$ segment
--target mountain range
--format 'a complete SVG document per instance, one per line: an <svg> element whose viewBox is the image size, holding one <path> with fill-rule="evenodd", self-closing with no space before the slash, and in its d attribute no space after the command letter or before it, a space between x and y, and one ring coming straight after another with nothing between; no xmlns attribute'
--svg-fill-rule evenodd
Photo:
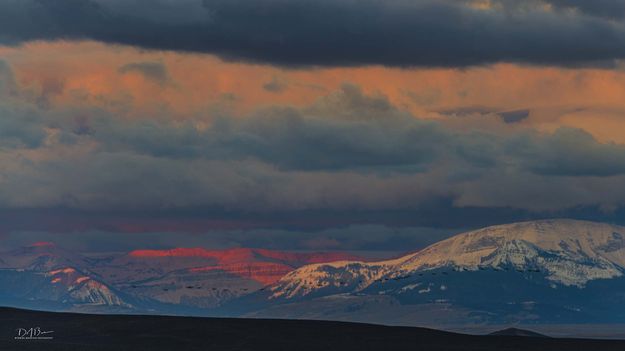
<svg viewBox="0 0 625 351"><path fill-rule="evenodd" d="M250 293L275 282L290 271L306 264L359 258L353 255L335 252L325 253L302 253L243 248L223 250L208 250L201 248L180 248L168 250L136 250L130 252L91 256L74 253L47 242L42 242L0 254L0 303L10 306L48 309L64 311L132 313L153 312L187 314L203 314L227 301Z"/></svg>
<svg viewBox="0 0 625 351"><path fill-rule="evenodd" d="M543 220L494 226L457 235L411 254L388 260L369 262L344 253L297 253L255 249L209 250L203 249L139 250L128 253L91 257L68 252L48 243L40 243L0 255L0 302L5 305L59 310L136 313L161 313L277 318L318 319L368 322L401 325L423 325L447 328L460 325L602 323L625 323L625 228L608 224L571 220Z"/></svg>
<svg viewBox="0 0 625 351"><path fill-rule="evenodd" d="M458 235L430 246L418 252L395 259L377 262L347 261L307 265L291 272L267 289L240 299L231 307L246 316L366 321L393 324L448 326L455 324L580 323L621 323L625 321L625 280L623 276L625 264L625 228L606 224L569 220L545 220L494 226Z"/></svg>

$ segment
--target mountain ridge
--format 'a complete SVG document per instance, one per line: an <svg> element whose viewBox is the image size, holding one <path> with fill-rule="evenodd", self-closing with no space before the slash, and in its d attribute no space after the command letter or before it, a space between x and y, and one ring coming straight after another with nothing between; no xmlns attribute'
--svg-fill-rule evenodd
<svg viewBox="0 0 625 351"><path fill-rule="evenodd" d="M126 313L144 311L180 314L284 318L327 319L395 324L441 326L471 324L513 325L527 323L625 323L625 296L619 292L625 290L625 228L613 225L573 220L541 220L494 226L458 234L417 252L388 260L368 261L334 252L329 254L293 252L287 253L261 249L241 248L226 250L210 250L202 248L181 248L169 250L145 250L87 258L48 244L37 245L12 251L2 256L4 262L0 271L0 286L19 288L0 292L0 302L19 296L22 306L32 306L48 296L53 296L56 309L82 310L103 307L97 311ZM338 261L312 263L324 258ZM45 287L43 295L32 292ZM61 296L70 296L65 305ZM67 292L79 287L73 296Z"/></svg>
<svg viewBox="0 0 625 351"><path fill-rule="evenodd" d="M91 311L94 307L131 309L149 310L167 307L168 313L182 307L205 309L215 307L226 301L259 289L274 282L288 272L309 262L339 259L354 259L358 257L351 254L336 252L321 252L301 253L249 248L238 248L222 250L209 250L202 248L178 248L167 250L135 250L127 253L109 254L102 256L85 256L63 249L50 242L38 242L0 254L0 283L0 299L20 301L21 306L29 306L37 301L55 304L56 308L73 310L87 308Z"/></svg>
<svg viewBox="0 0 625 351"><path fill-rule="evenodd" d="M622 276L625 265L625 228L606 224L573 220L540 220L493 226L456 235L427 247L420 251L394 259L376 262L346 261L308 265L289 273L276 283L288 286L289 291L309 290L293 282L299 280L307 287L332 285L337 286L347 286L344 279L351 277L358 280L358 286L363 288L380 279L403 279L408 275L420 270L425 271L445 267L456 270L505 269L522 269L548 273L547 279L560 284L582 287L588 281L594 279L606 279ZM341 269L345 272L335 279L330 275L321 271L337 271ZM560 253L560 260L556 261L550 258L553 253ZM305 278L316 276L323 280L321 283Z"/></svg>
<svg viewBox="0 0 625 351"><path fill-rule="evenodd" d="M540 220L494 226L459 234L434 244L418 252L394 259L375 262L349 261L307 265L292 271L264 290L235 301L234 309L246 316L292 318L321 318L329 316L343 320L366 320L370 318L387 323L427 323L478 323L557 322L582 321L625 321L625 308L619 307L625 300L619 293L625 286L624 270L625 260L625 228L606 224L572 220Z"/></svg>

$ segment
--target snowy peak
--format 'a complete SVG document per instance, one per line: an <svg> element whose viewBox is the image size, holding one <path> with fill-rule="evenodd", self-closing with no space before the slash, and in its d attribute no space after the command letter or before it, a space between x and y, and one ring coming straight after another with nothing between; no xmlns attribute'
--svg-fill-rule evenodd
<svg viewBox="0 0 625 351"><path fill-rule="evenodd" d="M548 279L567 285L583 286L589 280L610 278L622 275L622 270L625 265L625 228L605 224L572 220L546 220L518 223L490 227L458 235L433 245L405 260L397 269L404 271L437 268L445 266L465 267L474 270L484 266L497 267L509 265L519 269L537 269L547 271Z"/></svg>
<svg viewBox="0 0 625 351"><path fill-rule="evenodd" d="M269 288L272 294L270 298L278 298L282 297L287 298L299 297L329 293L351 292L361 290L391 271L390 270L391 266L384 263L380 264L350 261L341 261L330 263L308 265L291 272L278 281L277 284Z"/></svg>
<svg viewBox="0 0 625 351"><path fill-rule="evenodd" d="M395 259L377 262L345 261L304 266L286 275L270 288L270 298L290 298L319 295L325 293L355 293L363 291L377 282L400 281L410 276L430 270L445 269L460 271L497 270L540 272L549 282L583 288L588 281L596 279L608 279L622 276L625 265L625 228L606 224L572 220L544 220L495 226L460 234L430 246L421 251Z"/></svg>
<svg viewBox="0 0 625 351"><path fill-rule="evenodd" d="M518 243L527 243L539 249L552 252L557 252L572 258L605 256L610 255L621 262L624 256L611 254L625 248L623 238L625 234L625 228L597 223L569 220L546 220L494 226L458 235L430 246L417 254L409 261L433 265L449 262L465 265L480 265L483 259L498 250L503 254L509 249L513 251L518 250Z"/></svg>
<svg viewBox="0 0 625 351"><path fill-rule="evenodd" d="M493 251L510 242L528 242L543 250L563 253L571 257L589 256L593 257L621 250L625 247L624 237L625 233L625 228L605 224L573 220L544 220L518 223L488 227L483 229L461 234L431 246L421 253L431 252L434 256L438 251L448 256L452 256L458 260L474 264L479 263L474 260L484 252Z"/></svg>
<svg viewBox="0 0 625 351"><path fill-rule="evenodd" d="M84 304L97 305L116 306L131 307L133 306L125 302L106 285L98 281L90 279L87 277L82 277L75 280L79 285L69 291L69 295L74 300Z"/></svg>
<svg viewBox="0 0 625 351"><path fill-rule="evenodd" d="M46 272L45 276L49 278L49 282L54 290L59 291L64 295L58 299L75 304L103 305L110 306L118 306L131 307L131 305L126 303L106 285L79 271L72 267L67 267Z"/></svg>

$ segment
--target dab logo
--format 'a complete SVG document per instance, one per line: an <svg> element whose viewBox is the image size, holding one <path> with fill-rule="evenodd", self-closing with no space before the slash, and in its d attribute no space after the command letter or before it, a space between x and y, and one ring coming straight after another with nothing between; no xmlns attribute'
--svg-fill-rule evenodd
<svg viewBox="0 0 625 351"><path fill-rule="evenodd" d="M17 335L13 339L20 340L49 340L53 339L52 333L55 331L45 331L38 327L33 327L31 328L16 328Z"/></svg>

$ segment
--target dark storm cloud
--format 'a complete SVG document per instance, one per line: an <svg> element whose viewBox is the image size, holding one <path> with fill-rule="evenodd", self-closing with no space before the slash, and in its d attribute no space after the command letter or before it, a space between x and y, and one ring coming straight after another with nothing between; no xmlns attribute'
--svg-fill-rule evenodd
<svg viewBox="0 0 625 351"><path fill-rule="evenodd" d="M588 133L579 129L559 128L554 134L547 136L532 135L515 138L507 143L507 147L510 153L521 162L523 166L535 173L543 175L578 176L612 176L625 173L625 146L611 143L605 144L599 143Z"/></svg>
<svg viewBox="0 0 625 351"><path fill-rule="evenodd" d="M353 170L366 171L399 171L418 172L444 152L447 143L442 141L450 136L437 124L418 120L392 106L385 96L366 96L357 86L345 85L339 91L305 109L274 107L257 111L245 118L233 118L226 116L216 118L207 130L198 130L192 122L186 123L177 122L178 126L174 128L170 122L153 120L130 121L124 124L111 124L108 119L94 119L91 126L97 137L112 150L121 148L152 156L179 159L239 160L254 159L273 165L283 170L328 171Z"/></svg>
<svg viewBox="0 0 625 351"><path fill-rule="evenodd" d="M305 212L283 212L267 214L264 218L252 213L226 213L201 209L147 213L127 212L122 214L98 213L55 208L35 210L30 209L0 210L0 233L4 233L0 245L4 249L28 245L40 241L52 241L65 248L80 251L112 251L140 249L166 249L174 247L207 247L211 248L252 247L287 250L360 250L405 252L421 248L452 235L485 226L526 220L564 217L607 222L621 225L625 224L625 206L606 213L595 207L582 207L547 213L530 212L505 208L458 208L449 203L423 209L363 212L359 214L353 211L317 213ZM233 225L230 229L212 225L208 217L220 217L223 222L230 221ZM343 221L332 221L333 217L341 217Z"/></svg>
<svg viewBox="0 0 625 351"><path fill-rule="evenodd" d="M610 65L613 60L625 57L625 28L623 23L611 21L599 15L603 13L618 13L618 6L602 1L600 5L583 5L582 1L574 2L582 11L546 11L538 6L515 7L506 11L497 9L483 10L472 7L470 1L434 0L407 1L301 0L229 0L185 0L177 2L162 1L28 0L1 0L0 5L0 43L17 44L30 40L89 39L112 43L127 44L145 48L212 53L226 59L243 60L289 66L308 65L358 65L379 64L393 66L464 66L503 62L560 65ZM516 3L535 3L528 0Z"/></svg>
<svg viewBox="0 0 625 351"><path fill-rule="evenodd" d="M95 252L128 251L138 249L168 249L174 247L204 247L211 248L256 247L283 250L327 250L390 251L395 255L424 247L458 232L458 230L421 227L402 227L394 228L382 225L351 225L317 230L309 230L267 229L253 228L246 230L207 230L200 235L194 233L158 231L132 234L110 230L106 231L92 229L76 233L60 233L51 231L14 230L7 233L0 243L0 248L6 249L29 245L41 241L52 242L66 249Z"/></svg>

